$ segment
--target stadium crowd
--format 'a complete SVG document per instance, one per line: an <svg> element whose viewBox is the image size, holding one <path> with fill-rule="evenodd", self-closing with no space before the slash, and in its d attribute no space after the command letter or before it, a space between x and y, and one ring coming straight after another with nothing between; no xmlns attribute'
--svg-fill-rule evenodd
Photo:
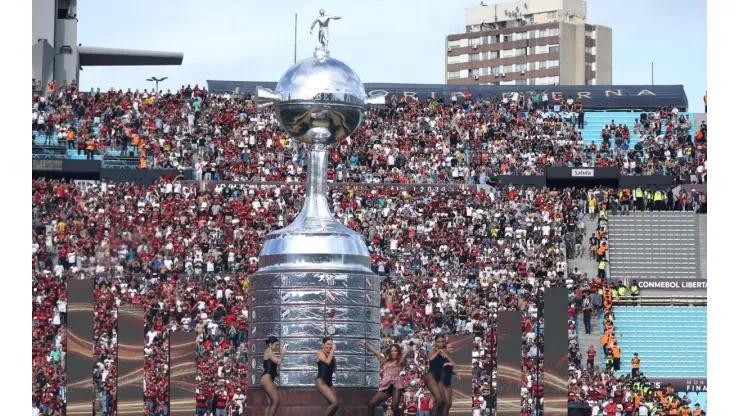
<svg viewBox="0 0 740 416"><path fill-rule="evenodd" d="M201 414L240 414L244 401L248 327L245 295L248 290L247 276L256 270L262 235L290 223L303 204L301 186L218 185L206 191L172 178L165 178L149 188L123 183L74 183L42 179L33 182L34 340L34 399L43 415L61 414L64 404L64 379L66 303L65 282L71 279L95 279L95 379L98 414L111 415L115 407L117 367L116 306L137 304L146 308L147 327L145 408L148 415L165 415L168 400L166 384L167 330L196 331L200 359L197 371L198 394L204 397ZM331 190L330 203L336 217L366 237L374 271L383 277L382 342L412 343L415 352L404 376L409 387L402 408L408 414L429 410L431 397L423 388L426 354L434 334L474 334L474 390L479 413L488 415L495 406L495 317L498 310L521 310L525 315L523 344L524 368L522 414L533 415L542 392L535 364L542 347L544 325L538 325L538 299L546 286L568 286L571 296L570 323L572 401L608 401L626 381L613 377L610 372L586 369L576 341L575 316L586 305L603 305L591 299L599 290L599 281L581 273L567 270L565 246L571 243L572 223L586 221L589 193L583 190L551 190L530 188L500 187L484 190L399 187L371 188L350 186Z"/></svg>
<svg viewBox="0 0 740 416"><path fill-rule="evenodd" d="M571 401L595 403L609 416L612 403L640 412L636 396L668 398L670 393L651 387L648 381L614 377L612 371L588 368L577 345L575 318L588 308L607 313L602 280L567 268L566 254L573 257L589 238L581 233L593 203L621 207L619 192L498 187L491 190L387 187L366 188L353 183L483 183L498 175L542 175L546 166L620 166L624 174L673 174L695 183L706 183L706 124L691 138L689 120L670 110L640 115L634 127L606 125L600 143L585 143L581 135L585 115L581 103L569 99L544 105L542 96L519 94L499 100L467 96L449 103L391 98L387 108L369 114L353 138L337 144L330 155L329 180L347 183L347 188L331 190L330 203L338 219L365 236L372 255L372 269L383 277L382 341L412 344L415 351L404 375L408 387L402 407L405 413L424 415L431 407L431 397L422 386L427 351L435 334L474 334L475 413L485 416L495 407L496 311L519 310L524 314L522 415L534 416L543 395L535 363L541 359L544 326L537 307L545 287L558 285L570 288ZM301 186L218 185L209 190L183 183L177 177L146 187L123 183L75 183L42 179L33 182L33 318L34 408L42 415L63 414L66 392L66 282L71 279L95 279L94 370L97 414L111 416L116 408L117 306L144 306L147 323L144 415L167 414L167 330L196 331L198 343L197 391L200 415L241 414L245 393L248 275L256 271L262 235L289 224L303 204ZM196 85L156 96L151 91L78 91L75 85L53 85L47 95L33 89L33 129L46 146L59 144L92 158L111 149L139 157L141 167L193 169L195 179L298 182L305 179L303 153L296 143L281 133L272 110L255 108L249 96L210 93ZM672 209L706 208L706 196L678 194Z"/></svg>
<svg viewBox="0 0 740 416"><path fill-rule="evenodd" d="M370 112L354 136L339 143L331 152L329 178L335 182L402 183L485 183L489 178L501 175L542 175L547 166L588 167L617 166L626 175L676 175L686 182L706 182L707 133L705 124L692 130L691 120L676 109L665 108L652 113L640 113L632 128L612 122L603 128L601 138L585 140L581 134L587 117L582 103L569 97L547 99L545 93L515 93L509 97L477 97L421 102L414 98L389 99L386 109ZM292 182L304 179L303 154L298 143L281 133L273 110L256 108L249 94L212 94L196 84L156 95L154 91L91 90L83 93L73 84L51 85L45 95L34 86L32 117L35 143L46 146L58 145L91 158L107 153L139 158L141 168L192 169L194 178L266 182Z"/></svg>

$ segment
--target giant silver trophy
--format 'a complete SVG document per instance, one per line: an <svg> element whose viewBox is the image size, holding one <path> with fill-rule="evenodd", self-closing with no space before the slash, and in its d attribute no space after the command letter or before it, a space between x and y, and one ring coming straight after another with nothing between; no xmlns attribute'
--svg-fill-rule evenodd
<svg viewBox="0 0 740 416"><path fill-rule="evenodd" d="M317 47L313 57L294 64L280 79L274 91L258 87L256 95L259 106L274 105L281 127L295 139L308 145L309 153L305 204L294 222L285 228L268 234L259 257L259 271L249 277L249 311L250 387L259 387L265 338L275 336L290 345L276 383L283 387L314 386L317 370L316 350L320 350L322 337L331 336L336 343L337 374L336 387L377 388L379 381L379 365L377 359L358 342L364 338L379 347L380 317L379 277L370 270L370 256L363 237L336 220L327 203L328 146L351 135L360 124L367 106L385 105L383 95L367 97L362 81L352 69L342 62L330 57L326 46L328 42L328 21L339 17L323 15L323 9L314 23L320 26L319 38L321 46Z"/></svg>

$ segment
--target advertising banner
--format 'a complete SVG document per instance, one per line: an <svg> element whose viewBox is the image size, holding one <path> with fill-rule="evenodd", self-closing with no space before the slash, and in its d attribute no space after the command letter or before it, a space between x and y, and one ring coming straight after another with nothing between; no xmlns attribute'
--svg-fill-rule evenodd
<svg viewBox="0 0 740 416"><path fill-rule="evenodd" d="M633 278L615 279L616 282L625 281L628 286L632 283L633 280L637 282L638 287L642 290L658 289L662 290L679 291L685 291L706 290L708 280L699 278L641 278Z"/></svg>

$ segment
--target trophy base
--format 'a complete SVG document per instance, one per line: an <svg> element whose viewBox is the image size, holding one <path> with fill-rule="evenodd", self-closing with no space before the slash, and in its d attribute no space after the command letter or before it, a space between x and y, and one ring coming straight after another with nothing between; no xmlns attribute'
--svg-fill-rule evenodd
<svg viewBox="0 0 740 416"><path fill-rule="evenodd" d="M328 404L321 394L314 388L305 388L283 387L278 389L280 397L280 406L276 416L289 416L293 415L308 416L325 416ZM376 393L377 389L355 388L336 388L337 397L339 406L336 416L382 416L382 406L377 406L374 415L367 415L367 405ZM264 416L267 400L264 390L256 388L247 391L245 403L244 416Z"/></svg>

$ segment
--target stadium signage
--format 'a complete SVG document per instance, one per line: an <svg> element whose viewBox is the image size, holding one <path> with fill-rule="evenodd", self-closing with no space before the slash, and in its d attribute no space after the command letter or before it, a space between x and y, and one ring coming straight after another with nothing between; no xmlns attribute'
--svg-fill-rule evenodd
<svg viewBox="0 0 740 416"><path fill-rule="evenodd" d="M672 279L660 278L639 278L641 279L636 279L639 289L667 289L679 291L703 290L707 289L707 279L690 279L676 278Z"/></svg>
<svg viewBox="0 0 740 416"><path fill-rule="evenodd" d="M477 190L479 188L475 185L457 184L414 184L392 183L327 183L329 189L352 189L356 190L365 189L386 189L392 191L405 191L423 194L439 192L445 191L449 192L454 191ZM211 190L220 187L243 190L264 188L270 186L290 186L294 187L303 186L304 183L269 182L255 183L236 182L226 181L210 181L205 184ZM199 183L196 181L182 181L182 184L187 186Z"/></svg>
<svg viewBox="0 0 740 416"><path fill-rule="evenodd" d="M59 171L63 170L63 159L32 159L32 170L37 171Z"/></svg>
<svg viewBox="0 0 740 416"><path fill-rule="evenodd" d="M670 384L678 393L704 392L708 392L708 384L706 378L658 378L652 379L651 377L650 381L657 382L663 386Z"/></svg>
<svg viewBox="0 0 740 416"><path fill-rule="evenodd" d="M574 177L594 177L595 173L594 169L573 169L571 172L571 176Z"/></svg>
<svg viewBox="0 0 740 416"><path fill-rule="evenodd" d="M582 86L513 86L469 84L471 85L368 83L364 86L368 93L383 93L389 101L395 96L396 99L415 97L423 101L443 98L448 104L454 95L459 102L464 99L468 90L474 99L490 99L494 96L499 98L510 97L514 92L534 93L536 89L540 92L547 90L550 95L551 103L568 99L581 100L586 110L658 109L662 106L674 106L684 110L688 108L688 101L682 85L664 85ZM276 82L234 81L226 81L208 80L209 91L216 93L252 93L257 86L274 89Z"/></svg>

